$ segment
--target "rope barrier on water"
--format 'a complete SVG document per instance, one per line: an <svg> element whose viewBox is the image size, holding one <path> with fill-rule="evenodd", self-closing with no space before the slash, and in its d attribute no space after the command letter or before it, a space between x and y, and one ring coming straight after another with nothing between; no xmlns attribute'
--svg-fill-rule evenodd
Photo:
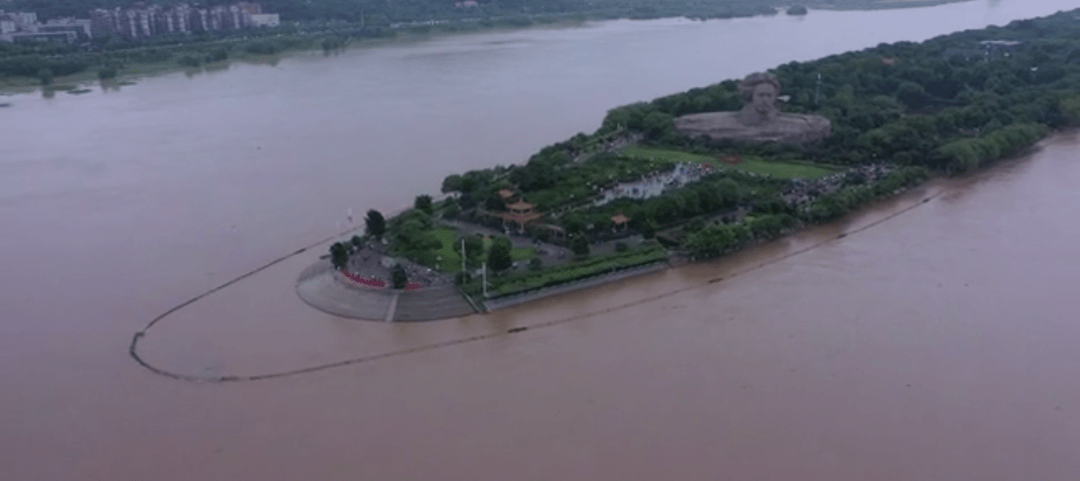
<svg viewBox="0 0 1080 481"><path fill-rule="evenodd" d="M143 359L137 352L138 343L154 325L168 316L214 293L310 249L358 229L351 229L304 247L220 285L169 310L150 321L144 328L133 335L129 348L129 354L140 365L156 374L179 380L204 383L223 383L274 379L310 373L389 358L408 355L486 340L508 335L561 325L653 302L744 275L797 256L881 224L919 207L944 194L943 190L911 205L856 229L838 234L834 237L759 263L724 277L713 278L699 284L692 285L622 304L565 318L512 328L502 331L465 337L403 349L285 371L255 375L209 377L175 373L154 366Z"/></svg>

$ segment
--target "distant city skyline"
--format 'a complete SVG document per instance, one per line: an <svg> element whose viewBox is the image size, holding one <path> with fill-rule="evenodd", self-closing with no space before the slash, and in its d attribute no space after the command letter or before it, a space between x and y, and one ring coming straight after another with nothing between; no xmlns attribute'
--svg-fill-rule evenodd
<svg viewBox="0 0 1080 481"><path fill-rule="evenodd" d="M129 8L97 9L90 11L92 26L95 33L103 33L116 34L130 38L142 38L171 33L186 33L195 31L231 30L255 27L273 27L280 24L279 15L263 13L261 3L239 2L231 5L224 5L208 8L197 8L185 3L178 4L170 8L163 8L155 5Z"/></svg>
<svg viewBox="0 0 1080 481"><path fill-rule="evenodd" d="M275 27L280 25L280 15L275 13L264 13L261 4L250 2L240 2L229 5L222 5L209 8L200 8L184 3L165 8L154 5L143 5L128 8L96 9L88 12L90 19L70 18L53 18L44 23L39 22L36 12L6 12L0 9L0 41L15 42L51 40L72 43L102 35L115 35L131 39L137 39L169 34L265 27Z"/></svg>

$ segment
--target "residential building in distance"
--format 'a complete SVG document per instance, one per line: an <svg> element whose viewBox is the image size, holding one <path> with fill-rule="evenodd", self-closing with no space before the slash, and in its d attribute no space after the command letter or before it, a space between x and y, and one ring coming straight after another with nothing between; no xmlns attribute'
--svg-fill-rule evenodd
<svg viewBox="0 0 1080 481"><path fill-rule="evenodd" d="M115 35L135 39L167 34L178 34L201 31L233 30L257 27L273 27L281 24L278 14L264 14L260 3L241 2L231 5L221 5L209 8L199 8L183 3L167 8L145 5L122 9L96 9L91 13L92 27L96 33Z"/></svg>
<svg viewBox="0 0 1080 481"><path fill-rule="evenodd" d="M45 41L49 40L72 43L91 38L92 33L90 20L70 18L52 19L43 24L38 21L36 13L26 12L12 12L8 13L0 10L0 41L13 42Z"/></svg>
<svg viewBox="0 0 1080 481"><path fill-rule="evenodd" d="M248 16L248 25L253 28L262 27L276 27L280 25L280 21L279 14L253 14Z"/></svg>

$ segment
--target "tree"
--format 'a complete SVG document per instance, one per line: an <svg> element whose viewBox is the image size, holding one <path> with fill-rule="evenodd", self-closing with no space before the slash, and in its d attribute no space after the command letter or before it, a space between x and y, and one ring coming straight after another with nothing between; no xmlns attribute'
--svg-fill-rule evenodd
<svg viewBox="0 0 1080 481"><path fill-rule="evenodd" d="M461 210L458 202L454 199L448 199L442 212L442 216L445 218L449 218L451 219L456 217L460 214Z"/></svg>
<svg viewBox="0 0 1080 481"><path fill-rule="evenodd" d="M583 257L589 255L590 251L590 247L588 239L584 235L579 235L572 238L570 242L570 246L572 251L577 255Z"/></svg>
<svg viewBox="0 0 1080 481"><path fill-rule="evenodd" d="M414 208L425 213L430 215L433 211L432 197L429 195L420 195L415 198L414 204Z"/></svg>
<svg viewBox="0 0 1080 481"><path fill-rule="evenodd" d="M464 242L466 260L469 265L479 265L479 261L480 257L483 253L483 239L477 235L468 235L457 239L454 245L455 251L460 250L462 242Z"/></svg>
<svg viewBox="0 0 1080 481"><path fill-rule="evenodd" d="M334 267L334 268L340 270L347 264L349 257L348 250L345 244L338 242L336 242L330 246L331 261Z"/></svg>
<svg viewBox="0 0 1080 481"><path fill-rule="evenodd" d="M37 76L42 84L40 85L46 86L52 84L54 78L54 74L52 70L47 68L43 68L38 71Z"/></svg>
<svg viewBox="0 0 1080 481"><path fill-rule="evenodd" d="M402 289L406 287L408 283L407 274L404 268L400 264L396 264L391 271L391 277L392 285L394 289Z"/></svg>
<svg viewBox="0 0 1080 481"><path fill-rule="evenodd" d="M642 225L640 230L642 234L643 238L648 239L655 237L657 227L654 222L648 221Z"/></svg>
<svg viewBox="0 0 1080 481"><path fill-rule="evenodd" d="M684 230L687 234L692 233L699 231L705 227L705 221L700 217L695 217L685 224Z"/></svg>
<svg viewBox="0 0 1080 481"><path fill-rule="evenodd" d="M730 227L723 225L711 225L689 236L687 242L687 246L699 256L706 258L720 256L735 240L735 234Z"/></svg>
<svg viewBox="0 0 1080 481"><path fill-rule="evenodd" d="M363 242L362 238L357 235L354 235L350 240L352 245L353 245L356 250L359 250Z"/></svg>
<svg viewBox="0 0 1080 481"><path fill-rule="evenodd" d="M457 174L453 174L444 178L441 188L441 192L445 194L456 191L463 192L468 189L464 189L464 182L462 176Z"/></svg>
<svg viewBox="0 0 1080 481"><path fill-rule="evenodd" d="M512 245L508 238L502 237L495 237L488 251L488 264L494 271L499 272L508 269L512 266L513 262L511 253L512 249Z"/></svg>
<svg viewBox="0 0 1080 481"><path fill-rule="evenodd" d="M365 220L365 232L377 238L381 238L385 232L386 228L386 221L382 214L376 210L373 209L368 211Z"/></svg>
<svg viewBox="0 0 1080 481"><path fill-rule="evenodd" d="M673 116L660 112L650 112L643 120L643 129L648 139L655 140L659 140L670 133L674 132Z"/></svg>
<svg viewBox="0 0 1080 481"><path fill-rule="evenodd" d="M562 225L567 233L572 234L583 232L586 229L587 221L584 214L579 211L572 211L563 216L562 221Z"/></svg>
<svg viewBox="0 0 1080 481"><path fill-rule="evenodd" d="M1069 123L1074 125L1080 123L1080 96L1071 96L1061 100L1060 107L1061 112Z"/></svg>

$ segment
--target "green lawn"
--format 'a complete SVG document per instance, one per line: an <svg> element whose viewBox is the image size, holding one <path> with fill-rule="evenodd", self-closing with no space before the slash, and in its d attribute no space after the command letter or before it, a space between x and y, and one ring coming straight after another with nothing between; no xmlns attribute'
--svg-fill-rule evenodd
<svg viewBox="0 0 1080 481"><path fill-rule="evenodd" d="M635 146L630 146L620 150L623 155L638 158L654 158L680 162L693 162L708 163L720 169L735 169L762 175L769 175L780 178L819 178L836 172L836 169L827 166L805 162L778 162L768 161L755 157L747 157L742 163L730 165L720 163L715 156L696 154L672 150Z"/></svg>
<svg viewBox="0 0 1080 481"><path fill-rule="evenodd" d="M455 249L455 241L457 237L457 233L454 229L444 228L434 230L434 234L440 241L443 246L434 253L442 259L438 261L438 268L444 272L455 272L460 271L461 267L460 247Z"/></svg>
<svg viewBox="0 0 1080 481"><path fill-rule="evenodd" d="M696 154L685 152L672 150L653 148L632 145L619 150L621 154L631 157L642 158L651 158L662 159L677 162L688 162L711 163L717 160L715 156Z"/></svg>
<svg viewBox="0 0 1080 481"><path fill-rule="evenodd" d="M535 256L535 248L529 247L524 248L513 248L511 251L511 258L516 261L521 260L525 260L530 259Z"/></svg>

